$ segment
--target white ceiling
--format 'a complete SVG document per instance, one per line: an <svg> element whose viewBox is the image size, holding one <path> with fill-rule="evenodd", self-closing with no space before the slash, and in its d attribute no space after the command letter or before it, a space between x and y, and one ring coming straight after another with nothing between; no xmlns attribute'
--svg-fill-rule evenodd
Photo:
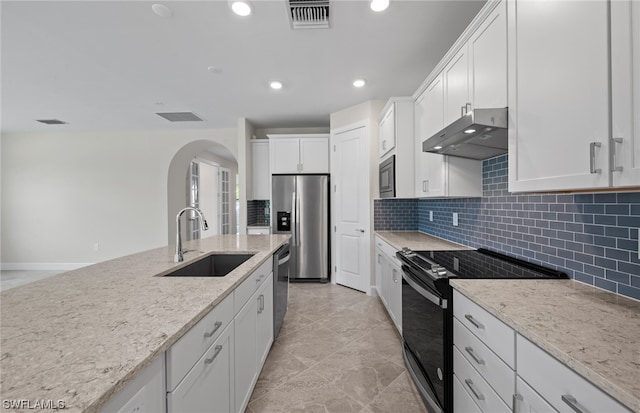
<svg viewBox="0 0 640 413"><path fill-rule="evenodd" d="M331 0L331 29L295 30L290 29L286 1L253 0L254 14L243 18L233 14L225 1L183 1L161 2L173 11L173 17L163 19L151 11L152 1L1 1L1 64L2 132L99 130L103 131L235 127L238 118L245 117L258 128L329 126L329 114L364 101L412 94L484 4L484 0L459 1L395 0L384 13L372 13L367 1ZM169 123L154 112L191 111L203 118L205 122ZM48 126L34 120L53 118L63 120L69 124ZM285 87L279 91L269 90L268 84L271 79L281 80ZM360 90L350 84L357 77L367 78L368 84ZM210 66L218 68L218 74L207 71Z"/></svg>

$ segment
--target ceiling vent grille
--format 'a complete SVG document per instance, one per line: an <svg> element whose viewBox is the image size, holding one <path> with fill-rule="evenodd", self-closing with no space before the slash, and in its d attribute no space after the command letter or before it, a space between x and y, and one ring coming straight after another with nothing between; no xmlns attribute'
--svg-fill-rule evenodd
<svg viewBox="0 0 640 413"><path fill-rule="evenodd" d="M49 125L57 125L66 124L68 123L57 119L41 119L36 121L42 123Z"/></svg>
<svg viewBox="0 0 640 413"><path fill-rule="evenodd" d="M167 113L156 113L158 116L162 117L171 122L187 122L204 121L195 114L191 112L169 112Z"/></svg>
<svg viewBox="0 0 640 413"><path fill-rule="evenodd" d="M306 29L329 28L329 0L289 0L289 17L292 29Z"/></svg>

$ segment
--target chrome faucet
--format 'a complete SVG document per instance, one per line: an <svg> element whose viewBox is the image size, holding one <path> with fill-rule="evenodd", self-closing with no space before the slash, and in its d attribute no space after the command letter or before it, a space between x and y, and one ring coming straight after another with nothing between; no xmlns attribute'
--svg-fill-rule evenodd
<svg viewBox="0 0 640 413"><path fill-rule="evenodd" d="M191 210L196 212L200 218L202 222L202 231L208 230L208 225L203 213L199 208L191 207L186 207L179 211L176 216L176 246L174 258L174 263L181 262L184 260L182 248L181 235L181 229L180 218L182 214L186 211Z"/></svg>

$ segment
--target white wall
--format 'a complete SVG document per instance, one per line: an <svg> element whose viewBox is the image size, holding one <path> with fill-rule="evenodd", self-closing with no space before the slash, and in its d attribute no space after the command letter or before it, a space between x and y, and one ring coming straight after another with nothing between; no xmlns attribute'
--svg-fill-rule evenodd
<svg viewBox="0 0 640 413"><path fill-rule="evenodd" d="M238 155L237 133L235 128L181 131L144 131L109 133L92 132L82 133L37 133L3 134L1 141L1 218L2 263L4 268L20 267L25 262L32 268L39 263L47 266L65 269L67 263L93 263L168 244L169 215L174 212L169 210L168 187L172 177L168 177L169 168L176 154L183 146L195 141L216 142L223 144L235 155L240 168L246 161ZM183 205L185 201L185 190L174 196L176 204ZM184 189L185 167L179 179ZM195 153L188 156L187 163L194 157ZM99 251L94 250L94 244L99 244Z"/></svg>

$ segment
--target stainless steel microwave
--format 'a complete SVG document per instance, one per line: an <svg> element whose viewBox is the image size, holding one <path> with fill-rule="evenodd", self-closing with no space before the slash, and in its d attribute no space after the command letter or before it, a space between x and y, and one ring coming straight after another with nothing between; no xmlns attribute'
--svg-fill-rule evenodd
<svg viewBox="0 0 640 413"><path fill-rule="evenodd" d="M380 198L392 198L396 196L395 183L395 155L393 155L386 160L380 163L379 170L379 184Z"/></svg>

